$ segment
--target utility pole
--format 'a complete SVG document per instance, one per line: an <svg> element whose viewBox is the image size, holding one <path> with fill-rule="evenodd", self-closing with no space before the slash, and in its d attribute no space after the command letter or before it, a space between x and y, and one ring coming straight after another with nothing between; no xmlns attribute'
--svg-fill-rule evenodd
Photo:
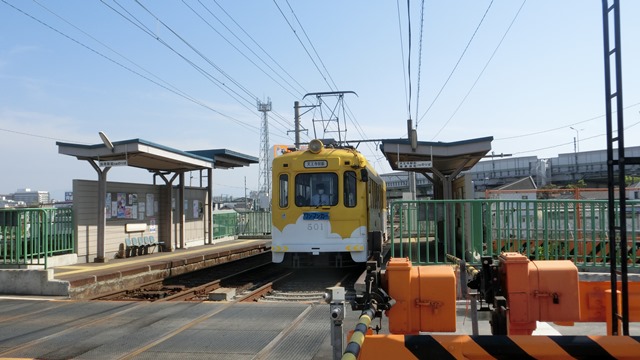
<svg viewBox="0 0 640 360"><path fill-rule="evenodd" d="M260 198L268 198L270 193L271 188L270 184L271 170L269 151L268 117L267 112L271 111L271 102L269 97L267 103L257 102L258 111L262 112L263 116L261 130L260 155L259 162L259 188Z"/></svg>
<svg viewBox="0 0 640 360"><path fill-rule="evenodd" d="M294 104L294 124L295 140L294 145L296 149L299 149L300 143L300 120L299 105L299 101L295 101Z"/></svg>
<svg viewBox="0 0 640 360"><path fill-rule="evenodd" d="M310 108L309 110L305 111L302 115L306 113L317 106L313 105L307 106L300 106L299 101L294 101L294 129L293 131L295 135L295 141L294 146L298 151L301 145L300 136L301 131L307 133L307 129L302 128L300 121L300 108ZM292 131L287 131L288 134Z"/></svg>

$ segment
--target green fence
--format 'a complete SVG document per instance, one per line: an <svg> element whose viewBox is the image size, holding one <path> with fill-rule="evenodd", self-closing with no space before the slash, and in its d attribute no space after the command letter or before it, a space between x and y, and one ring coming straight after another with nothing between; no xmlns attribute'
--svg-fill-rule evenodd
<svg viewBox="0 0 640 360"><path fill-rule="evenodd" d="M213 214L212 218L213 224L213 235L214 239L237 235L238 215L236 212L229 212L231 213Z"/></svg>
<svg viewBox="0 0 640 360"><path fill-rule="evenodd" d="M390 207L390 220L393 257L408 257L416 264L446 263L446 254L453 254L475 264L481 256L496 256L503 252L520 252L532 259L570 259L579 266L590 267L608 267L611 256L619 256L619 251L614 254L609 254L608 204L605 200L463 200L393 201ZM640 238L640 201L628 201L626 210L628 259L630 267L640 267L640 249L638 245ZM616 223L619 224L620 211L616 210Z"/></svg>
<svg viewBox="0 0 640 360"><path fill-rule="evenodd" d="M213 215L213 235L215 239L230 236L261 236L270 235L271 231L271 212L262 212L232 212Z"/></svg>
<svg viewBox="0 0 640 360"><path fill-rule="evenodd" d="M271 212L259 211L254 212L248 212L240 214L239 235L246 236L265 236L271 234Z"/></svg>
<svg viewBox="0 0 640 360"><path fill-rule="evenodd" d="M22 266L27 265L43 265L46 269L48 257L75 252L75 243L73 227L73 213L71 208L56 209L52 208L27 208L25 209L0 209L0 265Z"/></svg>

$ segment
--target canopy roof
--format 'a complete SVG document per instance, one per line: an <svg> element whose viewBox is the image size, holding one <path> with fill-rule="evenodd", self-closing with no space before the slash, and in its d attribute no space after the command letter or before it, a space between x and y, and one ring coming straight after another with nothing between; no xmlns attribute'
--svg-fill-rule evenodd
<svg viewBox="0 0 640 360"><path fill-rule="evenodd" d="M394 139L382 140L380 148L393 170L408 170L398 168L398 162L415 161L432 161L432 168L437 170L444 175L456 174L470 169L491 150L491 144L493 137L486 137L447 143L443 142L418 142L414 152L408 139ZM423 171L430 172L426 167Z"/></svg>
<svg viewBox="0 0 640 360"><path fill-rule="evenodd" d="M61 142L57 142L60 154L74 156L81 160L92 160L97 162L126 160L128 166L146 169L153 172L181 172L214 168L221 168L225 169L246 166L258 163L258 158L224 149L217 149L190 151L184 151L172 148L141 139L132 139L114 142L112 149L106 144L99 144L89 145Z"/></svg>

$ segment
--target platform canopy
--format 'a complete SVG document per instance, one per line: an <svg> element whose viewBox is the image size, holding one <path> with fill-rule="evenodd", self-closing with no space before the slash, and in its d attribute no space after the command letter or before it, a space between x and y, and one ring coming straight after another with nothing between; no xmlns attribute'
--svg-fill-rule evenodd
<svg viewBox="0 0 640 360"><path fill-rule="evenodd" d="M103 132L99 133L103 143L90 145L60 142L56 143L60 154L73 156L80 160L87 160L98 174L97 213L97 250L96 262L105 262L105 242L107 174L112 167L127 166L145 169L154 174L154 183L157 174L165 181L165 185L171 187L176 177L178 180L178 203L183 203L185 198L184 191L184 173L191 171L206 171L207 188L207 197L204 202L212 207L213 189L213 168L228 169L258 163L258 158L224 149L185 151L172 148L141 139L134 139L111 142ZM177 206L178 215L180 246L184 248L185 228L184 206ZM166 212L165 217L171 219L171 204L172 198L168 197L164 208ZM208 229L213 228L211 210L205 214ZM173 241L165 241L165 249L172 250ZM207 231L208 244L212 244L212 231ZM174 176L166 176L172 173Z"/></svg>
<svg viewBox="0 0 640 360"><path fill-rule="evenodd" d="M423 166L412 170L420 172L430 172L434 169L444 175L457 175L460 171L465 171L470 169L491 150L491 143L494 137L489 137L471 139L447 143L443 142L434 142L418 141L414 150L408 139L392 139L382 140L380 149L387 159L392 169L397 170L410 170L408 163L417 162L419 166L431 161L431 167Z"/></svg>
<svg viewBox="0 0 640 360"><path fill-rule="evenodd" d="M92 160L105 165L116 164L146 169L152 172L183 172L206 169L217 168L225 169L246 166L258 163L258 158L224 149L199 150L195 151L184 151L172 148L141 139L132 139L114 142L111 147L106 144L100 144L88 145L72 143L57 142L60 154L74 156L81 160Z"/></svg>

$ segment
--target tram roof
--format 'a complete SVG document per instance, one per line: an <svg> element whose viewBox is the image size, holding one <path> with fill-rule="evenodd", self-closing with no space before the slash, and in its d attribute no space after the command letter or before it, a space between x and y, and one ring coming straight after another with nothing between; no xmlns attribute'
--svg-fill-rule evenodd
<svg viewBox="0 0 640 360"><path fill-rule="evenodd" d="M438 142L418 141L415 151L412 148L409 139L392 139L382 140L380 148L393 170L408 170L398 168L398 162L411 161L432 161L432 167L446 175L457 173L470 169L491 150L491 144L493 136L485 137L446 143L447 142ZM430 169L427 168L423 170L430 173Z"/></svg>
<svg viewBox="0 0 640 360"><path fill-rule="evenodd" d="M258 158L225 149L217 149L186 151L176 149L141 139L130 139L113 142L111 149L102 143L91 145L61 142L56 142L60 154L74 156L80 160L111 161L126 160L128 166L146 169L150 171L161 171L178 172L217 168L225 169L246 166L258 163Z"/></svg>

